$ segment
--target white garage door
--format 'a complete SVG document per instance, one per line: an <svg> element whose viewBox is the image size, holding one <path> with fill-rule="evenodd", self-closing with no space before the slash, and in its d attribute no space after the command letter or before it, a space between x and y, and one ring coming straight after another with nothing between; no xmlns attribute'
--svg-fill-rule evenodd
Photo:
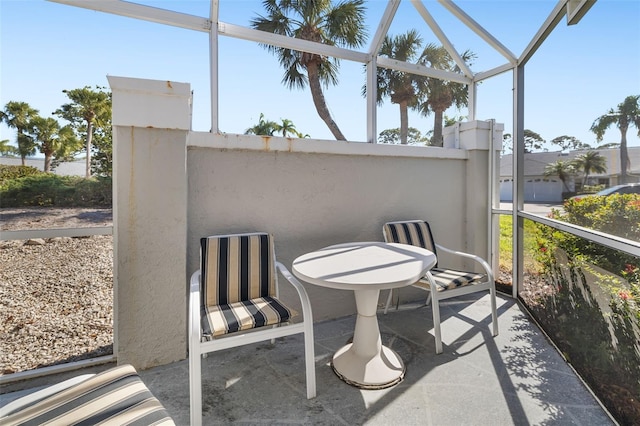
<svg viewBox="0 0 640 426"><path fill-rule="evenodd" d="M562 182L555 179L526 179L524 187L524 202L562 202Z"/></svg>

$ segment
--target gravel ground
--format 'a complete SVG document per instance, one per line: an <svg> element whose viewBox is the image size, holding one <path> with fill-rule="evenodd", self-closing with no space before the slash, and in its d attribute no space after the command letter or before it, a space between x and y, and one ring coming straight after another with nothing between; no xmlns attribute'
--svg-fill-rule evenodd
<svg viewBox="0 0 640 426"><path fill-rule="evenodd" d="M56 238L45 240L0 241L0 374L6 374L83 359L98 357L112 353L113 333L113 247L112 236L94 236L78 238ZM111 211L90 209L37 209L0 209L0 221L3 230L111 225Z"/></svg>

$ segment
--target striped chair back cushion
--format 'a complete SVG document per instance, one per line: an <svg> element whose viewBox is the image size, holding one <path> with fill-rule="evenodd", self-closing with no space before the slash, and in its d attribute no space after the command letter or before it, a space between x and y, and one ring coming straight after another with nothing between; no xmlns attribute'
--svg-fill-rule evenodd
<svg viewBox="0 0 640 426"><path fill-rule="evenodd" d="M213 236L201 239L201 295L201 306L224 305L264 297L275 296L275 265L273 241L272 236L266 233L253 233L222 236Z"/></svg>
<svg viewBox="0 0 640 426"><path fill-rule="evenodd" d="M407 244L421 247L431 251L437 256L436 248L430 227L426 221L414 220L410 221L386 222L383 227L383 234L386 242L391 242L396 243Z"/></svg>

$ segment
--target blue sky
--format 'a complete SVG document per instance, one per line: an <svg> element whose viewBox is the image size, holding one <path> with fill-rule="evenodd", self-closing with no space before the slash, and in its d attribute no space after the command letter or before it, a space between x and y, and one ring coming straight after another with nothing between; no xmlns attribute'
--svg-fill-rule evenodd
<svg viewBox="0 0 640 426"><path fill-rule="evenodd" d="M40 0L0 0L0 104L3 108L8 101L25 101L46 117L68 100L61 90L97 85L108 87L106 75L188 82L194 91L193 130L210 130L208 38L206 34ZM596 145L595 136L588 130L595 119L615 107L627 96L640 94L640 0L599 0L577 26L567 26L564 19L525 68L525 127L538 133L548 141L560 135L575 136L583 142ZM300 131L315 138L332 139L331 134L315 112L309 90L290 90L281 85L282 71L275 57L255 43L220 37L220 130L229 133L242 133L257 122L261 112L270 120L290 119ZM518 57L555 5L556 1L487 1L476 0L455 2ZM339 84L325 90L328 105L338 126L349 140L366 141L366 103L360 92L365 78L362 65L341 60ZM477 73L507 62L435 1L424 3L458 50L470 49L478 56L471 69ZM494 119L504 124L507 132L512 130L512 75L507 73L481 83L478 93L477 119ZM261 2L251 0L220 0L220 21L247 26L250 19L262 12ZM426 42L437 41L408 0L403 0L388 34L397 35L414 27ZM148 0L140 3L201 16L209 16L209 0L182 1ZM378 110L378 131L399 126L399 108L388 101ZM367 2L367 26L371 37L387 2L375 0ZM433 128L433 118L411 114L409 124L424 132ZM603 142L620 142L619 132L614 127L606 134ZM628 137L630 146L640 146L637 129L631 128ZM14 132L1 125L0 139L15 139ZM466 115L466 111L449 110L448 115Z"/></svg>

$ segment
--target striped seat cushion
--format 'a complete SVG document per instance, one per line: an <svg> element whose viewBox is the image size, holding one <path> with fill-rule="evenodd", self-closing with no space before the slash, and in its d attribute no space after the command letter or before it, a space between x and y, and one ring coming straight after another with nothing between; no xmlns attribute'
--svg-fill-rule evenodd
<svg viewBox="0 0 640 426"><path fill-rule="evenodd" d="M275 260L272 236L266 233L256 233L222 236L213 236L201 239L201 306L225 305L262 297L275 296Z"/></svg>
<svg viewBox="0 0 640 426"><path fill-rule="evenodd" d="M385 223L383 227L383 234L386 242L400 243L422 247L432 252L437 255L436 247L429 224L426 221L414 220L413 221L391 222Z"/></svg>
<svg viewBox="0 0 640 426"><path fill-rule="evenodd" d="M210 340L211 338L239 331L247 330L259 327L279 324L289 321L292 315L291 310L284 305L278 300L272 297L263 297L229 304L208 306L202 308L201 313L201 321L203 336L204 340Z"/></svg>
<svg viewBox="0 0 640 426"><path fill-rule="evenodd" d="M434 268L430 271L434 279L438 291L444 291L464 286L478 284L486 282L487 278L486 274L438 268ZM429 290L430 288L429 282L425 279L421 280L419 286Z"/></svg>
<svg viewBox="0 0 640 426"><path fill-rule="evenodd" d="M97 374L75 385L36 402L0 420L1 425L74 425L78 424L89 425L171 425L175 424L162 405L151 393L141 380L136 371L131 365L122 365Z"/></svg>

